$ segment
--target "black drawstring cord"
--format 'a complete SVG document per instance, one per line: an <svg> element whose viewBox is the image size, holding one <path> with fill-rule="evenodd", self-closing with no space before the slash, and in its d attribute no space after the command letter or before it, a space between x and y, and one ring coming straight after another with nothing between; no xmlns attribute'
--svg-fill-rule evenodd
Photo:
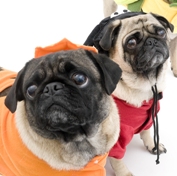
<svg viewBox="0 0 177 176"><path fill-rule="evenodd" d="M153 87L152 85L153 99L152 113L152 117L154 129L154 140L155 148L154 146L153 151L154 153L156 149L157 151L157 157L156 164L159 164L160 163L159 158L160 153L159 152L159 131L158 120L157 111L158 105L157 107L158 100L158 96L157 87L155 84ZM156 119L155 117L156 115Z"/></svg>

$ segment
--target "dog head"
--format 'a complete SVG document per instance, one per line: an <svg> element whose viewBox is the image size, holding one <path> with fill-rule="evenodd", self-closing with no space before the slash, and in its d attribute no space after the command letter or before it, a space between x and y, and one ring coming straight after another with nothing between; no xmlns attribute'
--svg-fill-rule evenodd
<svg viewBox="0 0 177 176"><path fill-rule="evenodd" d="M26 116L32 129L36 131L40 135L46 138L53 139L62 139L66 141L71 141L81 136L91 137L96 133L100 123L108 116L109 111L109 96L115 88L121 75L121 71L118 65L103 55L94 53L83 49L78 50L62 51L51 54L35 59L30 60L23 69L19 72L14 84L11 88L9 93L6 98L5 103L12 113L16 111L18 101L24 101Z"/></svg>
<svg viewBox="0 0 177 176"><path fill-rule="evenodd" d="M122 70L131 73L135 73L139 75L147 76L152 73L157 75L160 69L169 56L168 43L168 32L169 30L173 31L173 27L164 17L156 15L151 13L147 14L143 12L127 12L120 15L106 18L100 22L91 33L87 39L84 44L96 47L100 53L108 54L113 60L119 64Z"/></svg>

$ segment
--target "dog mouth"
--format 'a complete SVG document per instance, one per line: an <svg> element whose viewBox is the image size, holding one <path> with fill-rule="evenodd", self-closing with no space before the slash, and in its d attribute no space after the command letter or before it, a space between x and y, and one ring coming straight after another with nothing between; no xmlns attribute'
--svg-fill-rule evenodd
<svg viewBox="0 0 177 176"><path fill-rule="evenodd" d="M134 71L141 74L142 73L148 73L152 71L155 71L158 67L163 65L166 60L167 60L169 56L169 51L168 53L167 47L166 47L162 45L158 45L160 46L155 46L150 49L148 49L145 47L139 52L137 56L136 55L134 60L133 58L132 64L131 64Z"/></svg>
<svg viewBox="0 0 177 176"><path fill-rule="evenodd" d="M148 68L155 68L159 66L161 64L163 64L166 59L164 59L164 55L162 53L158 52L155 53L155 54L147 65L148 65Z"/></svg>
<svg viewBox="0 0 177 176"><path fill-rule="evenodd" d="M83 119L78 117L75 112L70 110L70 109L64 106L59 105L55 104L53 104L49 107L48 107L45 113L44 118L48 127L48 128L52 128L54 129L58 127L59 127L64 130L66 128L70 128L64 124L77 125L81 125L85 123Z"/></svg>
<svg viewBox="0 0 177 176"><path fill-rule="evenodd" d="M84 108L76 110L76 109L72 112L66 107L62 107L61 105L53 104L49 106L41 116L40 120L39 118L37 124L38 132L42 131L42 133L47 133L42 136L54 136L51 138L59 138L64 135L65 137L69 135L71 137L79 135L83 135L87 137L90 137L94 135L97 124L93 124L91 120L86 116L90 116L89 117L92 115L86 115Z"/></svg>
<svg viewBox="0 0 177 176"><path fill-rule="evenodd" d="M154 52L152 51L150 52L147 53L149 54L145 54L147 55L141 57L138 59L137 60L135 66L135 71L140 72L140 73L146 71L154 70L155 69L159 66L161 65L166 61L167 57L165 58L163 54L161 52L155 51Z"/></svg>

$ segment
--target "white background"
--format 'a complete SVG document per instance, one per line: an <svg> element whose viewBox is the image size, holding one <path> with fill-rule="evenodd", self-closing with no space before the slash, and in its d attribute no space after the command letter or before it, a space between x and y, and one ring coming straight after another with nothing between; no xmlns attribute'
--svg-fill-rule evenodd
<svg viewBox="0 0 177 176"><path fill-rule="evenodd" d="M68 38L71 41L78 44L83 44L83 43L91 31L103 18L103 11L102 0L87 0L89 1L81 0L37 0L33 1L15 0L7 0L3 1L0 1L0 66L16 71L19 71L24 65L24 64L34 56L34 50L36 46L45 46L53 44L64 38ZM167 149L167 153L160 156L160 164L156 165L155 161L157 156L151 154L146 151L138 135L135 136L130 144L127 148L127 152L125 156L124 160L128 167L134 174L136 176L177 176L177 124L177 78L174 77L169 67L166 88L163 94L165 96L161 101L161 110L159 114L160 134L160 139ZM108 161L106 166L107 172L107 176L115 176Z"/></svg>

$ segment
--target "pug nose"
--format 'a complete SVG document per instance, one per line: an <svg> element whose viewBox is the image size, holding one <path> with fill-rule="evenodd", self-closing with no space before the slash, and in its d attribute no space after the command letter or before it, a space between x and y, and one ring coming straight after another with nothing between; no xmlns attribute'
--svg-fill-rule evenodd
<svg viewBox="0 0 177 176"><path fill-rule="evenodd" d="M46 85L43 91L44 94L47 95L53 95L61 92L62 91L60 90L64 88L64 84L57 82L52 82L54 83L50 83Z"/></svg>
<svg viewBox="0 0 177 176"><path fill-rule="evenodd" d="M155 47L153 46L157 46L158 41L156 39L152 38L148 38L145 43L146 46L150 48Z"/></svg>

